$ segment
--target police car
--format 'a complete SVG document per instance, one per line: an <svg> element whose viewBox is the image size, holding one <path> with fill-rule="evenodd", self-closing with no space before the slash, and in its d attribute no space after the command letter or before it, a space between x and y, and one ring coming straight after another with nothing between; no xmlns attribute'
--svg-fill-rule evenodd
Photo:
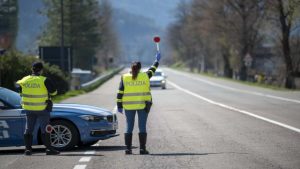
<svg viewBox="0 0 300 169"><path fill-rule="evenodd" d="M50 136L52 146L59 150L65 150L70 149L76 146L87 146L95 144L98 140L104 140L119 135L115 132L118 128L118 123L116 114L110 111L100 108L92 106L76 104L54 104L51 114L51 125L53 126L53 130ZM0 87L0 147L17 146L24 146L23 136L26 121L25 111L22 109L20 104L21 98L19 94L8 89ZM42 144L39 123L38 121L34 131L33 145L38 145Z"/></svg>

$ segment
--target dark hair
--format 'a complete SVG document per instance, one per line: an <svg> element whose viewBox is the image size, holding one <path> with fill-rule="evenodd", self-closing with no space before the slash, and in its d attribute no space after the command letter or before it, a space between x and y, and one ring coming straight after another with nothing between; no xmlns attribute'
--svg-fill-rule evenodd
<svg viewBox="0 0 300 169"><path fill-rule="evenodd" d="M39 61L35 62L32 64L32 70L35 74L36 73L42 70L43 68L43 63Z"/></svg>
<svg viewBox="0 0 300 169"><path fill-rule="evenodd" d="M137 62L138 69L141 70L141 62Z"/></svg>
<svg viewBox="0 0 300 169"><path fill-rule="evenodd" d="M141 68L141 63L139 62L133 62L131 66L132 79L135 80L136 79L139 72Z"/></svg>

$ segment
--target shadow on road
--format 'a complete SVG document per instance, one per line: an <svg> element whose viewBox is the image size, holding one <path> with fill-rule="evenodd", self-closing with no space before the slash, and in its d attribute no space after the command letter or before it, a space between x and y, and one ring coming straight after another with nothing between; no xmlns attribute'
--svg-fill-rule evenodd
<svg viewBox="0 0 300 169"><path fill-rule="evenodd" d="M156 153L152 153L148 155L155 156L199 156L213 154L219 154L217 153L162 153L154 154Z"/></svg>
<svg viewBox="0 0 300 169"><path fill-rule="evenodd" d="M168 90L174 90L174 88L172 87L168 87L165 89L160 88L162 87L151 87L151 90L154 90L152 91L157 90L165 91Z"/></svg>
<svg viewBox="0 0 300 169"><path fill-rule="evenodd" d="M124 146L92 146L90 147L79 147L75 148L72 150L71 151L77 150L78 151L82 150L84 151L88 150L103 151L117 151L124 150L127 148ZM132 147L134 149L138 147Z"/></svg>
<svg viewBox="0 0 300 169"><path fill-rule="evenodd" d="M127 148L124 146L92 146L88 147L76 147L71 150L63 151L62 150L60 156L102 156L104 155L94 154L84 154L84 152L89 151L119 151L124 150ZM0 156L7 155L23 155L24 153L24 148L14 148L12 149L8 149L0 150ZM33 155L39 156L40 155L45 155L43 154L34 154L37 153L43 153L45 152L45 148L41 147L42 148L37 148L33 147ZM132 147L134 149L138 147Z"/></svg>
<svg viewBox="0 0 300 169"><path fill-rule="evenodd" d="M245 153L231 152L222 152L218 153L156 153L158 154L154 153L152 153L148 155L155 156L200 156L207 155L222 154L247 154L249 153Z"/></svg>
<svg viewBox="0 0 300 169"><path fill-rule="evenodd" d="M24 149L18 148L20 149L10 149L0 150L0 156L5 155L17 155L24 154ZM45 152L45 148L34 148L33 151L33 153L40 153Z"/></svg>

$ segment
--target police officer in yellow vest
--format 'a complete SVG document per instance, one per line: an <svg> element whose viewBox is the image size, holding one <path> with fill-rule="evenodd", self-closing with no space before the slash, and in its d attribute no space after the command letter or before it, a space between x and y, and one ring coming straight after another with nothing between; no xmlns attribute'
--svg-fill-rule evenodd
<svg viewBox="0 0 300 169"><path fill-rule="evenodd" d="M48 78L41 76L43 68L43 64L40 62L34 62L32 65L32 75L27 76L16 82L19 86L20 93L22 97L22 106L26 113L26 126L24 135L25 149L25 155L32 155L32 143L33 135L32 135L37 119L40 123L40 128L43 142L46 147L46 155L55 155L60 153L51 147L50 134L46 132L46 127L49 123L50 117L50 110L47 109L47 104L50 99L50 96L56 95L57 91L53 84L53 82Z"/></svg>
<svg viewBox="0 0 300 169"><path fill-rule="evenodd" d="M147 135L146 126L147 119L149 111L149 107L152 103L152 99L150 91L150 79L154 74L159 64L160 56L161 58L159 51L156 55L156 59L153 65L149 68L147 72L140 72L141 66L141 62L133 62L131 66L131 72L123 75L120 83L119 90L117 96L117 102L118 112L122 113L124 107L125 111L126 121L127 126L126 131L124 135L125 143L126 147L125 154L132 154L132 133L134 126L135 115L137 111L138 117L139 134L140 150L140 154L149 154L146 148Z"/></svg>

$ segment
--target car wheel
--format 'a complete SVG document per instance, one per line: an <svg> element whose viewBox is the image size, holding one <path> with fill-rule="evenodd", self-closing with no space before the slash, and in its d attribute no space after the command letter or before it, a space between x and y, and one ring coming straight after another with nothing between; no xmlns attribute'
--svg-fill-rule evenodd
<svg viewBox="0 0 300 169"><path fill-rule="evenodd" d="M50 135L51 144L55 149L60 150L68 150L72 148L76 145L78 144L79 139L78 135L79 135L77 130L75 126L71 123L67 121L61 120L57 120L50 123L52 124L53 130Z"/></svg>
<svg viewBox="0 0 300 169"><path fill-rule="evenodd" d="M163 84L162 89L166 89L166 86L164 85Z"/></svg>

